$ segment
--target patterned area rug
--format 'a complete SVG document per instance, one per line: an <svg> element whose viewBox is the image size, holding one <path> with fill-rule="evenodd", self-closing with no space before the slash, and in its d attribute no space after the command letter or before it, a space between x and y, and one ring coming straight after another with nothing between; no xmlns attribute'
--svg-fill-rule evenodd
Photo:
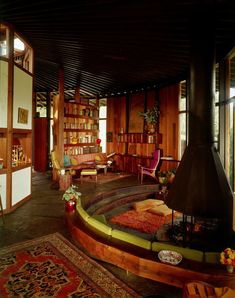
<svg viewBox="0 0 235 298"><path fill-rule="evenodd" d="M129 210L127 211L114 216L110 219L110 223L134 229L139 231L142 232L150 234L156 233L157 229L158 229L164 224L171 222L172 216L171 214L166 216L161 216L151 213L147 211L143 211L139 212L134 210Z"/></svg>
<svg viewBox="0 0 235 298"><path fill-rule="evenodd" d="M140 297L139 295L97 263L79 250L59 233L55 233L32 240L6 247L0 250L0 297L71 297L75 298L82 297Z"/></svg>

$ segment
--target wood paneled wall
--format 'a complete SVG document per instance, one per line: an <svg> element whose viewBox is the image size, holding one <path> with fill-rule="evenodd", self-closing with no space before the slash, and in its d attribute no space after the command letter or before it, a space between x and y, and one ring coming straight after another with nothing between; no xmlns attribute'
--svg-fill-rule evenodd
<svg viewBox="0 0 235 298"><path fill-rule="evenodd" d="M135 132L144 133L144 123L138 115L138 111L143 111L154 106L155 101L159 100L161 113L158 127L158 131L162 134L162 143L159 147L162 149L162 153L164 156L169 155L176 159L178 158L178 110L179 88L179 84L178 84L158 90L145 91L135 94L133 94L128 97L122 96L123 97L108 98L107 103L107 132L112 132L112 142L107 142L107 153L115 152L118 153L123 153L127 152L126 144L118 142L118 133L123 132ZM161 170L165 170L172 167L170 163L164 162L163 161Z"/></svg>
<svg viewBox="0 0 235 298"><path fill-rule="evenodd" d="M107 142L107 152L108 154L113 152L120 153L124 152L125 148L124 149L124 144L119 144L118 139L118 133L127 131L126 130L126 101L126 97L117 97L113 98L109 98L107 101L107 133L111 132L112 134L112 142Z"/></svg>
<svg viewBox="0 0 235 298"><path fill-rule="evenodd" d="M179 83L162 89L159 91L160 109L161 114L160 115L159 132L162 133L163 137L161 148L164 156L171 156L177 160L178 158L178 133L179 129L178 122L178 114L179 88ZM177 165L173 163L169 162L163 162L161 170L166 170Z"/></svg>

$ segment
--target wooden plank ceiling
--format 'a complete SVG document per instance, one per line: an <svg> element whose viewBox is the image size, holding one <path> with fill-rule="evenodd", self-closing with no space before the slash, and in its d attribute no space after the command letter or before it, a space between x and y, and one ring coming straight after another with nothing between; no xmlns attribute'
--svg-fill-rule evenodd
<svg viewBox="0 0 235 298"><path fill-rule="evenodd" d="M24 35L35 50L35 91L48 92L58 90L58 72L60 67L64 67L65 75L65 89L71 90L80 85L81 89L103 97L115 95L120 95L141 90L149 89L184 78L188 75L190 56L190 21L196 13L196 21L200 22L200 14L208 1L213 4L208 13L215 15L215 26L217 61L230 51L235 42L235 1L217 0L143 0L130 1L114 0L80 0L74 1L68 0L61 2L54 0L40 0L36 1L16 0L0 0L0 20L12 24L16 30Z"/></svg>

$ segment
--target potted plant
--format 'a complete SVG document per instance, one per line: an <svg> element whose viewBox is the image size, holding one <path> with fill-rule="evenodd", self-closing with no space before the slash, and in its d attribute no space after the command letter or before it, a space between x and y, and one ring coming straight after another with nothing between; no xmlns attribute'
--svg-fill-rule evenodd
<svg viewBox="0 0 235 298"><path fill-rule="evenodd" d="M76 191L77 186L72 185L66 190L62 197L62 199L66 201L66 211L71 211L75 210L76 204L77 202L80 198L82 194L81 193Z"/></svg>
<svg viewBox="0 0 235 298"><path fill-rule="evenodd" d="M164 171L158 173L158 179L160 184L163 185L167 185L168 183L168 179L167 172L162 172Z"/></svg>
<svg viewBox="0 0 235 298"><path fill-rule="evenodd" d="M176 169L174 168L170 170L168 170L168 179L169 183L173 183L174 177L175 179Z"/></svg>
<svg viewBox="0 0 235 298"><path fill-rule="evenodd" d="M139 112L138 114L139 116L144 118L147 124L150 126L149 131L150 133L154 133L155 132L155 128L159 118L160 112L159 106L156 102L155 104L151 109L147 109L147 111L145 112Z"/></svg>

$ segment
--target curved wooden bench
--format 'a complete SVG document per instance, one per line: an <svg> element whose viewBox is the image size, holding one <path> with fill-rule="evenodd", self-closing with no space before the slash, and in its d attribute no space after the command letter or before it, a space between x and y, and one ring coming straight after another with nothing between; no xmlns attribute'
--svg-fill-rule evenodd
<svg viewBox="0 0 235 298"><path fill-rule="evenodd" d="M66 212L66 219L67 225L75 241L77 241L91 254L95 257L129 271L140 276L182 288L184 284L193 280L199 280L204 282L211 283L218 287L226 286L235 289L235 280L233 274L227 273L225 269L222 265L210 264L204 262L200 262L183 258L182 262L177 266L170 265L162 263L158 260L157 253L145 246L147 242L142 245L136 245L136 239L126 237L112 237L112 228L92 217L87 214L85 210L81 207L78 211Z"/></svg>

